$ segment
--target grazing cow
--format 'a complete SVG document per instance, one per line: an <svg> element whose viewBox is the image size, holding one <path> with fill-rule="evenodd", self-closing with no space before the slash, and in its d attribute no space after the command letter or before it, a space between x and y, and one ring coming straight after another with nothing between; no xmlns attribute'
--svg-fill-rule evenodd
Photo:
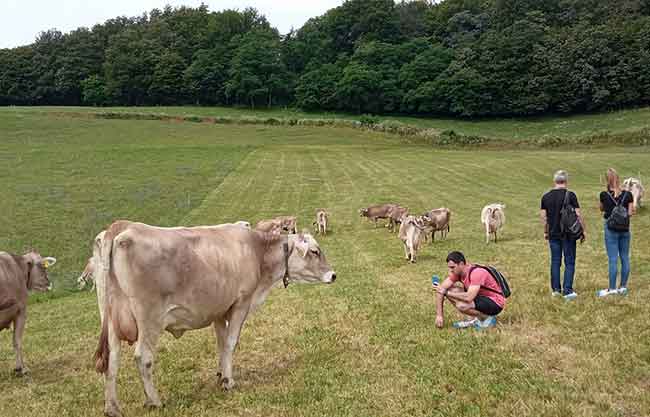
<svg viewBox="0 0 650 417"><path fill-rule="evenodd" d="M431 239L433 243L435 240L435 233L440 230L441 234L441 238L445 238L447 233L450 231L450 220L451 212L448 208L442 207L443 208L433 209L422 215L425 221L425 242L427 241L429 232L431 233Z"/></svg>
<svg viewBox="0 0 650 417"><path fill-rule="evenodd" d="M45 291L51 288L47 272L48 268L56 263L56 259L52 257L43 257L35 251L31 251L22 256L0 251L0 331L9 328L13 322L13 344L16 356L16 365L13 373L21 377L29 372L24 365L22 355L22 339L25 326L28 291Z"/></svg>
<svg viewBox="0 0 650 417"><path fill-rule="evenodd" d="M633 197L633 205L636 211L641 207L643 195L644 195L644 188L640 180L636 178L631 177L624 180L623 185L623 189L630 192Z"/></svg>
<svg viewBox="0 0 650 417"><path fill-rule="evenodd" d="M329 213L323 209L318 209L316 212L316 221L312 223L315 227L317 233L324 235L327 233L328 221Z"/></svg>
<svg viewBox="0 0 650 417"><path fill-rule="evenodd" d="M104 319L95 358L97 370L105 374L105 415L121 416L116 390L121 341L135 342L135 359L144 387L147 406L160 407L161 403L152 379L155 349L161 333L165 330L180 338L185 331L213 325L220 350L219 371L217 375L224 390L234 388L235 382L232 376L232 355L238 343L241 329L249 313L262 304L276 282L315 282L333 283L336 278L316 240L309 234L275 235L251 230L234 225L164 228L126 221L118 221L111 225L104 238L102 250L102 266L97 273L105 275L106 299Z"/></svg>
<svg viewBox="0 0 650 417"><path fill-rule="evenodd" d="M279 233L283 231L296 234L297 228L296 216L280 216L273 219L266 220L262 220L257 223L255 228L257 231L261 231L271 233Z"/></svg>
<svg viewBox="0 0 650 417"><path fill-rule="evenodd" d="M416 261L417 252L419 248L423 231L425 227L425 219L421 216L408 215L403 218L400 226L398 235L404 246L406 260L415 263Z"/></svg>
<svg viewBox="0 0 650 417"><path fill-rule="evenodd" d="M505 215L505 204L495 203L486 206L482 209L481 216L481 222L485 225L486 243L489 243L491 233L494 234L494 242L497 243L497 232L502 228L505 223L506 218Z"/></svg>
<svg viewBox="0 0 650 417"><path fill-rule="evenodd" d="M390 209L397 206L396 204L389 204L376 205L370 206L366 208L361 208L358 210L360 217L366 217L375 223L375 227L377 227L377 219L385 219L389 217L389 213Z"/></svg>
<svg viewBox="0 0 650 417"><path fill-rule="evenodd" d="M391 232L399 230L395 227L402 222L402 218L408 215L408 211L409 211L408 207L403 207L396 205L389 209L388 214L388 222L387 226Z"/></svg>

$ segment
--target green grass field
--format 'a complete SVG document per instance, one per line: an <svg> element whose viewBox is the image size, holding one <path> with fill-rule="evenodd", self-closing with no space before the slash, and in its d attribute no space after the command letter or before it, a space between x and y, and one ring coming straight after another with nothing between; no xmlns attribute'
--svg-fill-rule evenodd
<svg viewBox="0 0 650 417"><path fill-rule="evenodd" d="M90 416L103 414L103 378L95 373L91 359L100 329L95 293L75 291L74 284L89 254L92 237L114 219L125 218L164 226L213 224L244 219L253 222L279 214L297 214L300 227L310 225L315 208L324 207L331 211L332 234L318 239L339 278L334 285L293 286L273 290L263 307L245 325L234 362L235 392L221 392L216 381L215 341L211 328L190 332L178 340L167 334L160 341L154 378L166 407L145 413L151 416L609 416L650 416L650 332L646 326L650 293L650 212L646 207L633 219L632 270L627 298L596 299L595 291L607 285L607 266L598 201L600 178L610 165L626 176L639 174L648 179L649 148L526 150L444 150L400 143L395 136L350 129L224 125L60 117L44 109L4 108L0 110L0 175L4 181L4 195L0 202L0 249L17 253L33 247L60 260L51 270L55 291L31 296L24 345L25 361L32 373L23 379L12 376L14 360L10 331L0 332L0 416ZM495 264L509 277L513 293L496 329L485 332L452 330L449 324L459 316L447 307L445 329L435 330L430 275L446 273L445 256L451 250L463 250L469 260ZM550 186L553 171L567 168L588 224L588 241L578 247L576 281L577 300L569 303L550 297L548 278L549 255L538 218L539 198ZM417 212L444 205L453 210L451 232L446 240L422 247L417 264L406 264L398 237L357 217L358 207L395 200ZM126 416L144 415L144 396L130 347L124 347L118 392ZM480 222L480 209L488 202L505 202L508 221L498 244L486 245ZM522 128L514 122L496 130L514 137Z"/></svg>
<svg viewBox="0 0 650 417"><path fill-rule="evenodd" d="M499 139L525 140L547 136L570 137L582 137L604 132L615 133L631 132L650 127L650 107L595 114L525 118L513 118L468 120L444 118L426 118L387 116L379 116L378 120L394 120L421 128L429 128L441 131L451 130L464 135L474 135ZM332 113L311 113L288 109L259 109L252 111L248 109L220 107L103 107L99 108L87 107L55 107L15 108L14 113L29 114L46 112L79 113L104 112L150 113L174 116L228 117L233 119L249 117L310 119L311 118L359 120L359 115Z"/></svg>

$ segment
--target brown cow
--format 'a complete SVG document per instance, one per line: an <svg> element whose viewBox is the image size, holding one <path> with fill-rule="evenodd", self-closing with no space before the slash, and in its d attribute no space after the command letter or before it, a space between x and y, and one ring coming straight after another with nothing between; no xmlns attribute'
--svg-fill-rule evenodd
<svg viewBox="0 0 650 417"><path fill-rule="evenodd" d="M317 242L308 234L275 235L251 230L235 225L165 228L123 221L112 223L105 236L102 251L102 266L97 273L106 275L106 307L98 348L95 357L97 370L105 374L105 413L110 416L121 416L116 390L121 340L135 343L135 357L146 394L146 405L155 407L162 406L152 380L155 347L164 329L179 338L187 330L213 326L220 350L219 377L222 388L228 390L236 385L232 377L232 356L238 342L241 329L249 313L262 303L277 282L316 282L333 283L336 278Z"/></svg>
<svg viewBox="0 0 650 417"><path fill-rule="evenodd" d="M376 205L370 206L366 208L361 208L358 210L360 217L366 217L375 223L375 227L377 227L377 219L385 219L389 217L389 213L390 209L398 205L389 203L388 204Z"/></svg>
<svg viewBox="0 0 650 417"><path fill-rule="evenodd" d="M296 234L297 230L297 222L295 216L280 216L273 219L259 221L255 226L255 230L270 233L275 233L279 234L283 231Z"/></svg>
<svg viewBox="0 0 650 417"><path fill-rule="evenodd" d="M443 208L433 209L423 214L423 217L425 221L425 233L424 237L426 243L429 233L431 233L431 239L433 243L435 240L435 233L440 230L441 234L441 238L444 239L450 230L450 220L451 212L448 208L442 207Z"/></svg>
<svg viewBox="0 0 650 417"><path fill-rule="evenodd" d="M28 291L45 291L50 289L51 285L48 278L47 269L56 263L56 259L52 257L43 257L35 251L31 251L22 256L0 251L0 331L9 328L12 323L14 328L13 339L13 344L16 356L16 365L14 371L16 375L21 376L29 372L24 365L22 355L22 339L25 326Z"/></svg>
<svg viewBox="0 0 650 417"><path fill-rule="evenodd" d="M396 205L389 209L388 214L388 222L387 226L391 232L397 230L396 226L401 224L403 217L407 216L409 211L408 207L403 207Z"/></svg>

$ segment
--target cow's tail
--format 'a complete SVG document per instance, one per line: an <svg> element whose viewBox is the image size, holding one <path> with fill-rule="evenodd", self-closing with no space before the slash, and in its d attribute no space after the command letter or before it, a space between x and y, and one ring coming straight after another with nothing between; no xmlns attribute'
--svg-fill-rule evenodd
<svg viewBox="0 0 650 417"><path fill-rule="evenodd" d="M100 373L104 373L108 370L110 349L109 342L109 325L111 325L112 320L110 312L110 305L113 299L113 289L117 284L113 269L113 242L115 237L127 227L130 222L122 221L116 221L107 230L101 243L100 259L96 266L96 283L104 285L104 295L102 300L104 305L99 307L103 310L103 315L100 334L97 348L93 358L95 362L96 371Z"/></svg>

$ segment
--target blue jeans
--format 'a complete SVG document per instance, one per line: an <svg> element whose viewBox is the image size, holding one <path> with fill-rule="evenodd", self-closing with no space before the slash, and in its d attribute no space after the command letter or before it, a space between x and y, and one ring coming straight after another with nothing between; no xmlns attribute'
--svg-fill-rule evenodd
<svg viewBox="0 0 650 417"><path fill-rule="evenodd" d="M610 230L605 223L604 232L604 237L606 249L608 257L609 277L609 289L616 289L618 262L619 256L621 261L621 280L620 287L626 287L630 271L629 249L630 245L631 235L629 231L621 232Z"/></svg>
<svg viewBox="0 0 650 417"><path fill-rule="evenodd" d="M575 270L576 250L576 241L565 239L549 239L549 244L551 255L551 286L553 291L561 292L565 295L569 294L573 292L573 283ZM564 274L564 281L562 287L560 285L560 272L563 254L565 267Z"/></svg>

